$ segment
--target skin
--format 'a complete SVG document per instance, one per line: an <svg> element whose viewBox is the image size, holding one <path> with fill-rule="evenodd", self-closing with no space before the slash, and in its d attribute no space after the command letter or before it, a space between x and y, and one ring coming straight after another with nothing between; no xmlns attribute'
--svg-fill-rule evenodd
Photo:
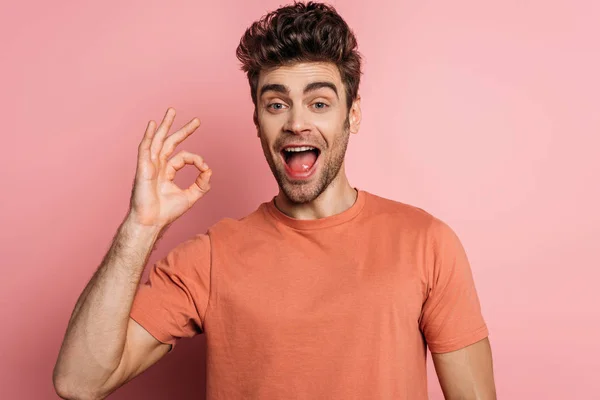
<svg viewBox="0 0 600 400"><path fill-rule="evenodd" d="M432 357L438 378L445 398L452 400L496 400L496 393L493 370L492 354L489 339L485 339L457 351L446 353L432 353Z"/></svg>
<svg viewBox="0 0 600 400"><path fill-rule="evenodd" d="M212 172L201 156L186 152L174 153L175 148L198 128L200 121L195 118L179 130L167 136L175 117L175 109L169 108L160 126L150 121L138 149L138 161L129 210L100 266L80 296L72 314L54 370L53 381L57 394L64 399L102 399L158 361L170 350L170 345L159 342L129 316L133 300L145 265L157 241L168 227L209 191ZM360 96L347 107L344 87L335 65L326 63L302 63L261 72L258 85L257 132L267 161L280 187L275 203L282 212L296 219L317 219L337 214L349 208L355 202L357 193L346 177L344 159L350 133L358 133L361 119ZM455 352L431 355L446 399L496 399L489 340L485 339ZM311 178L300 182L286 176L280 152L283 145L304 143L318 147L321 151L316 172ZM187 164L195 166L200 172L196 181L187 189L178 188L173 181L176 172ZM325 82L332 87L322 87L305 92L306 87L315 82ZM279 90L259 91L267 85L278 85Z"/></svg>
<svg viewBox="0 0 600 400"><path fill-rule="evenodd" d="M330 63L302 63L289 66L285 66L262 72L258 81L257 120L257 129L265 157L279 185L280 189L275 201L278 208L287 215L299 219L312 219L325 217L339 213L351 206L356 199L357 193L349 183L346 175L344 158L350 134L358 133L361 120L360 97L356 99L348 110L344 88L339 71L335 65ZM284 162L280 154L282 147L289 144L306 144L318 147L321 151L315 173L309 180L301 182L292 180L285 174ZM305 89L310 83L323 82L331 84L335 90L330 87L321 87L305 93ZM270 85L279 85L285 88L285 92L274 90L261 91Z"/></svg>
<svg viewBox="0 0 600 400"><path fill-rule="evenodd" d="M132 304L144 267L157 241L171 223L178 218L210 190L210 179L213 172L199 155L183 151L173 155L176 146L192 134L200 126L200 121L195 118L179 130L167 136L175 116L175 109L169 108L158 130L154 121L150 121L138 148L137 167L128 213L117 231L110 248L96 272L78 299L68 325L53 373L53 382L57 394L63 399L102 399L122 385L152 365L168 352L170 345L160 343L143 328L129 317ZM181 189L173 182L176 172L187 164L195 166L199 171L198 177L188 189Z"/></svg>

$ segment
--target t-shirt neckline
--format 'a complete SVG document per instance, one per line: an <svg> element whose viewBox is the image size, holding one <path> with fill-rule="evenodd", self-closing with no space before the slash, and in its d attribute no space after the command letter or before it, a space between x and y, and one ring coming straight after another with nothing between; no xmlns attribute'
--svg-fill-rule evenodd
<svg viewBox="0 0 600 400"><path fill-rule="evenodd" d="M270 214L278 221L292 228L302 230L321 229L341 224L355 218L361 211L365 203L366 196L366 192L357 188L355 188L357 192L357 197L353 205L340 213L330 216L322 218L306 220L296 219L285 214L278 209L275 204L275 195L270 202L266 203L266 207Z"/></svg>

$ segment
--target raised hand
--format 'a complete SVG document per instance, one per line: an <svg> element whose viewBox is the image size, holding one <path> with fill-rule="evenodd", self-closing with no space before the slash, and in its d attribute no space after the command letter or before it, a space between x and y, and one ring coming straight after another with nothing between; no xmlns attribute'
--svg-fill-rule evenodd
<svg viewBox="0 0 600 400"><path fill-rule="evenodd" d="M169 108L163 120L157 130L155 121L149 121L145 134L138 148L138 159L135 179L132 192L128 217L136 223L161 229L167 226L188 210L193 204L210 190L210 179L212 172L201 156L185 151L181 151L169 159L176 147L196 130L201 125L198 118L193 119L180 129L167 137L167 133L171 127L176 114L174 108ZM199 170L199 174L194 183L185 189L181 189L173 182L176 172L187 164L193 165Z"/></svg>

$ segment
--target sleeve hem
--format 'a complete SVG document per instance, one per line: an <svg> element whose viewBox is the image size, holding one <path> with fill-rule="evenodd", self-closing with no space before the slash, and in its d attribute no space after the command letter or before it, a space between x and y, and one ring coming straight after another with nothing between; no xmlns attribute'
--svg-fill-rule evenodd
<svg viewBox="0 0 600 400"><path fill-rule="evenodd" d="M177 342L176 338L170 335L160 327L160 324L152 317L146 312L142 309L138 308L134 306L130 313L130 317L134 320L153 336L155 339L164 344L170 344L171 346L170 352L174 348Z"/></svg>
<svg viewBox="0 0 600 400"><path fill-rule="evenodd" d="M489 336L489 331L485 323L483 326L467 335L450 340L442 342L434 342L428 343L429 348L432 353L445 353L454 351L459 350L465 347L484 339Z"/></svg>

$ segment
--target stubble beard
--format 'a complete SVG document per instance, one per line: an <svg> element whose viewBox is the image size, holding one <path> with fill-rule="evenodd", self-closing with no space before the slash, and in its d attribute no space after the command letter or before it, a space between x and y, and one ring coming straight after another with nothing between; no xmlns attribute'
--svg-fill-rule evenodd
<svg viewBox="0 0 600 400"><path fill-rule="evenodd" d="M342 134L337 136L331 146L327 149L322 149L318 162L323 164L319 168L318 176L314 177L307 181L299 180L290 180L285 171L285 166L280 163L276 163L270 149L264 139L262 134L260 134L260 139L264 154L268 164L277 182L280 189L292 204L303 204L308 203L316 199L325 191L338 175L341 169L345 156L349 140L349 130L346 123L345 128ZM323 159L325 150L331 151L327 160Z"/></svg>

